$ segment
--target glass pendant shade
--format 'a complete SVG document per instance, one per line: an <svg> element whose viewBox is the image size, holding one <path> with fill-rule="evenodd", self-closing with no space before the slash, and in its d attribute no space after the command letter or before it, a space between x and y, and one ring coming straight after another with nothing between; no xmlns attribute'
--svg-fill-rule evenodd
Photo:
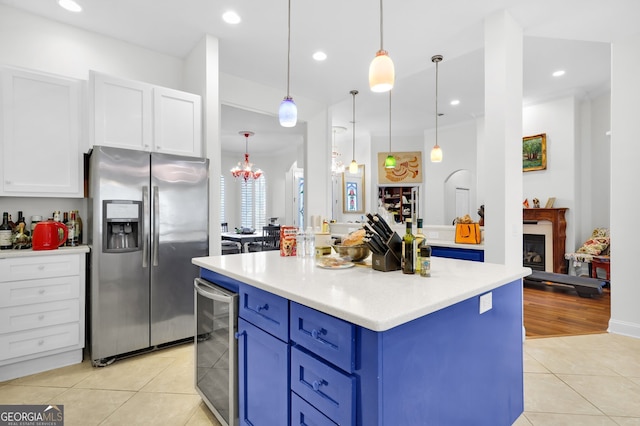
<svg viewBox="0 0 640 426"><path fill-rule="evenodd" d="M392 169L396 167L396 160L394 156L390 154L386 157L385 162L385 166L383 166L387 169Z"/></svg>
<svg viewBox="0 0 640 426"><path fill-rule="evenodd" d="M438 162L442 162L443 156L442 150L441 150L440 146L436 144L432 149L431 152L430 156L431 162L437 163Z"/></svg>
<svg viewBox="0 0 640 426"><path fill-rule="evenodd" d="M349 173L354 174L358 173L358 163L353 159L349 166Z"/></svg>
<svg viewBox="0 0 640 426"><path fill-rule="evenodd" d="M295 103L291 97L287 96L283 100L280 105L279 110L279 121L281 126L286 127L295 127L297 122L297 107Z"/></svg>
<svg viewBox="0 0 640 426"><path fill-rule="evenodd" d="M376 56L371 63L369 69L369 79L370 89L374 92L380 93L389 91L393 88L395 79L395 71L393 62L386 51L382 50L377 52Z"/></svg>

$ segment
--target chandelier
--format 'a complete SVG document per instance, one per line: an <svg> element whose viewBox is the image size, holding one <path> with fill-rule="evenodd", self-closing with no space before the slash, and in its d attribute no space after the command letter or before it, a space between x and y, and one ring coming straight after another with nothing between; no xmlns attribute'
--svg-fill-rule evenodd
<svg viewBox="0 0 640 426"><path fill-rule="evenodd" d="M238 132L245 137L245 148L244 161L239 163L234 167L230 171L233 177L238 178L242 178L245 182L250 178L257 179L262 176L263 172L260 168L253 170L253 163L249 163L248 142L248 138L254 135L254 132L248 131L242 131Z"/></svg>
<svg viewBox="0 0 640 426"><path fill-rule="evenodd" d="M345 127L335 126L331 129L333 130L332 149L332 156L331 171L334 176L344 172L345 166L343 162L339 158L341 154L339 153L335 144L335 137L336 133L341 133L347 130Z"/></svg>

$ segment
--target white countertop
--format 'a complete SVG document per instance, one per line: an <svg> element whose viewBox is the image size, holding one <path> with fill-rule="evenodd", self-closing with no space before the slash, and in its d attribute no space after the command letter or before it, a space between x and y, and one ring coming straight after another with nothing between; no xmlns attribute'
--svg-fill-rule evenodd
<svg viewBox="0 0 640 426"><path fill-rule="evenodd" d="M261 289L375 331L384 331L524 277L531 273L530 268L517 267L433 257L431 277L426 278L418 275L406 275L400 271L382 272L360 265L346 269L323 269L316 266L313 258L281 257L278 251L263 252L193 258L193 264L227 276Z"/></svg>
<svg viewBox="0 0 640 426"><path fill-rule="evenodd" d="M86 253L90 251L89 245L81 245L74 247L69 247L63 246L56 249L50 250L34 250L30 249L18 250L0 250L0 259L7 258L28 257L35 256L56 255L60 255L76 253Z"/></svg>

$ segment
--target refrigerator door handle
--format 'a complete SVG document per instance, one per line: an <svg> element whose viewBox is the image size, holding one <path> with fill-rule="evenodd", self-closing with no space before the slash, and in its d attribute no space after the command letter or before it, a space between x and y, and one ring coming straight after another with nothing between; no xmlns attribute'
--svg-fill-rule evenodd
<svg viewBox="0 0 640 426"><path fill-rule="evenodd" d="M148 251L149 229L149 225L148 221L143 219L143 225L144 229L142 241L142 268L148 268ZM144 214L143 218L149 218L149 190L148 186L142 186L142 192L143 210Z"/></svg>
<svg viewBox="0 0 640 426"><path fill-rule="evenodd" d="M153 221L152 219L153 227L152 263L153 266L158 266L159 256L158 252L159 250L159 191L158 186L154 186L153 189Z"/></svg>

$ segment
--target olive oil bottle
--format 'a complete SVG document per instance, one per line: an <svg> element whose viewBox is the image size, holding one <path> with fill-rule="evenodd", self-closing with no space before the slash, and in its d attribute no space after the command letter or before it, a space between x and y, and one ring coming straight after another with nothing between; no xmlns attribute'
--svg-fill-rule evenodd
<svg viewBox="0 0 640 426"><path fill-rule="evenodd" d="M406 232L403 238L402 245L402 272L406 274L415 274L416 246L416 241L414 236L412 233L412 224L409 218L406 222Z"/></svg>

